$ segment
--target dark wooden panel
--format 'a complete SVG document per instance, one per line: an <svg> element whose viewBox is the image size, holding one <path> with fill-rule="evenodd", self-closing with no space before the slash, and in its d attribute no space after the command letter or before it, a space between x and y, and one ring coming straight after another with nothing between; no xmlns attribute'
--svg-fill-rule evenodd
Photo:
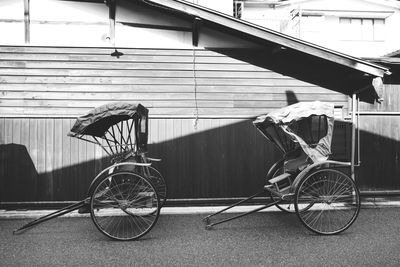
<svg viewBox="0 0 400 267"><path fill-rule="evenodd" d="M361 124L361 158L362 164L359 170L357 180L362 189L372 190L376 189L381 190L387 190L400 189L400 121L399 116L385 116L379 115L377 116L372 116L362 117Z"/></svg>
<svg viewBox="0 0 400 267"><path fill-rule="evenodd" d="M266 170L279 157L279 153L257 131L250 121L211 119L201 119L195 128L192 119L156 119L150 121L150 129L149 152L151 156L163 158L163 161L157 164L167 180L170 198L227 197L244 196L258 189L262 186ZM76 200L84 198L90 182L99 171L110 164L103 153L92 145L80 140L71 138L66 135L74 120L66 119L51 119L14 119L0 120L0 128L4 131L19 131L18 125L28 125L30 134L27 144L17 143L19 137L13 137L1 145L1 154L2 166L7 166L6 171L2 170L3 175L0 179L0 184L4 184L4 190L10 193L0 195L0 201ZM21 185L28 182L35 185L25 199L20 193L15 193ZM17 171L19 166L28 166L30 162L30 171L27 175L16 177L22 173ZM24 159L20 156L24 150ZM19 149L17 154L15 146ZM12 152L10 146L14 148Z"/></svg>

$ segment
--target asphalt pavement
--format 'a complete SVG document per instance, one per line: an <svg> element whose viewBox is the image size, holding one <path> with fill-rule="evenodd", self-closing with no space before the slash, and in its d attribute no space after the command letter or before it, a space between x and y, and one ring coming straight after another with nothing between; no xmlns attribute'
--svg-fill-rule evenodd
<svg viewBox="0 0 400 267"><path fill-rule="evenodd" d="M330 236L315 235L302 226L296 215L276 211L256 213L215 227L211 230L206 230L202 221L205 210L197 209L198 212L163 212L154 228L145 236L137 241L123 242L113 241L104 236L97 230L89 217L85 216L61 217L44 223L18 235L13 235L11 231L32 219L0 216L0 266L208 266L400 266L400 208L396 206L374 208L370 206L362 209L356 222L347 230L340 235Z"/></svg>

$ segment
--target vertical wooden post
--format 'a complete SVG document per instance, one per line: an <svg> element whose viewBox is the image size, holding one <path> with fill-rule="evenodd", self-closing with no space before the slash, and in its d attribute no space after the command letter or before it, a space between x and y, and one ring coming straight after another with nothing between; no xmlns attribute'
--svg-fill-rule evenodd
<svg viewBox="0 0 400 267"><path fill-rule="evenodd" d="M30 42L30 0L24 0L24 20L25 38L25 44L29 44Z"/></svg>

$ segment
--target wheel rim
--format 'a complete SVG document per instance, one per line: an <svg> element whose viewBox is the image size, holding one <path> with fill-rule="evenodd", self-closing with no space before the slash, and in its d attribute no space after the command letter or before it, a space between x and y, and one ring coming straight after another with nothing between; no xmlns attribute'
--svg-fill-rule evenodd
<svg viewBox="0 0 400 267"><path fill-rule="evenodd" d="M143 177L131 172L116 172L108 176L99 183L96 187L91 198L91 213L92 219L98 229L107 236L119 240L133 240L139 238L149 232L156 222L159 215L159 201L157 193L152 184Z"/></svg>
<svg viewBox="0 0 400 267"><path fill-rule="evenodd" d="M321 234L337 234L347 229L355 220L358 215L360 207L359 192L353 180L345 174L340 171L333 169L322 169L314 172L304 178L297 188L295 196L295 208L299 218L306 227L312 231ZM307 209L303 208L312 204L312 208Z"/></svg>

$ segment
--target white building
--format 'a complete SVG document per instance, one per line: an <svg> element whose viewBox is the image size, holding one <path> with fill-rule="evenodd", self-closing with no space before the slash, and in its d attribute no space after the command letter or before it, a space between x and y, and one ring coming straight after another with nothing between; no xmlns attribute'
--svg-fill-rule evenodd
<svg viewBox="0 0 400 267"><path fill-rule="evenodd" d="M235 0L234 9L235 16L262 26L278 31L336 50L355 56L364 57L373 57L382 56L400 48L400 34L398 34L400 25L400 1L388 0L273 0Z"/></svg>

